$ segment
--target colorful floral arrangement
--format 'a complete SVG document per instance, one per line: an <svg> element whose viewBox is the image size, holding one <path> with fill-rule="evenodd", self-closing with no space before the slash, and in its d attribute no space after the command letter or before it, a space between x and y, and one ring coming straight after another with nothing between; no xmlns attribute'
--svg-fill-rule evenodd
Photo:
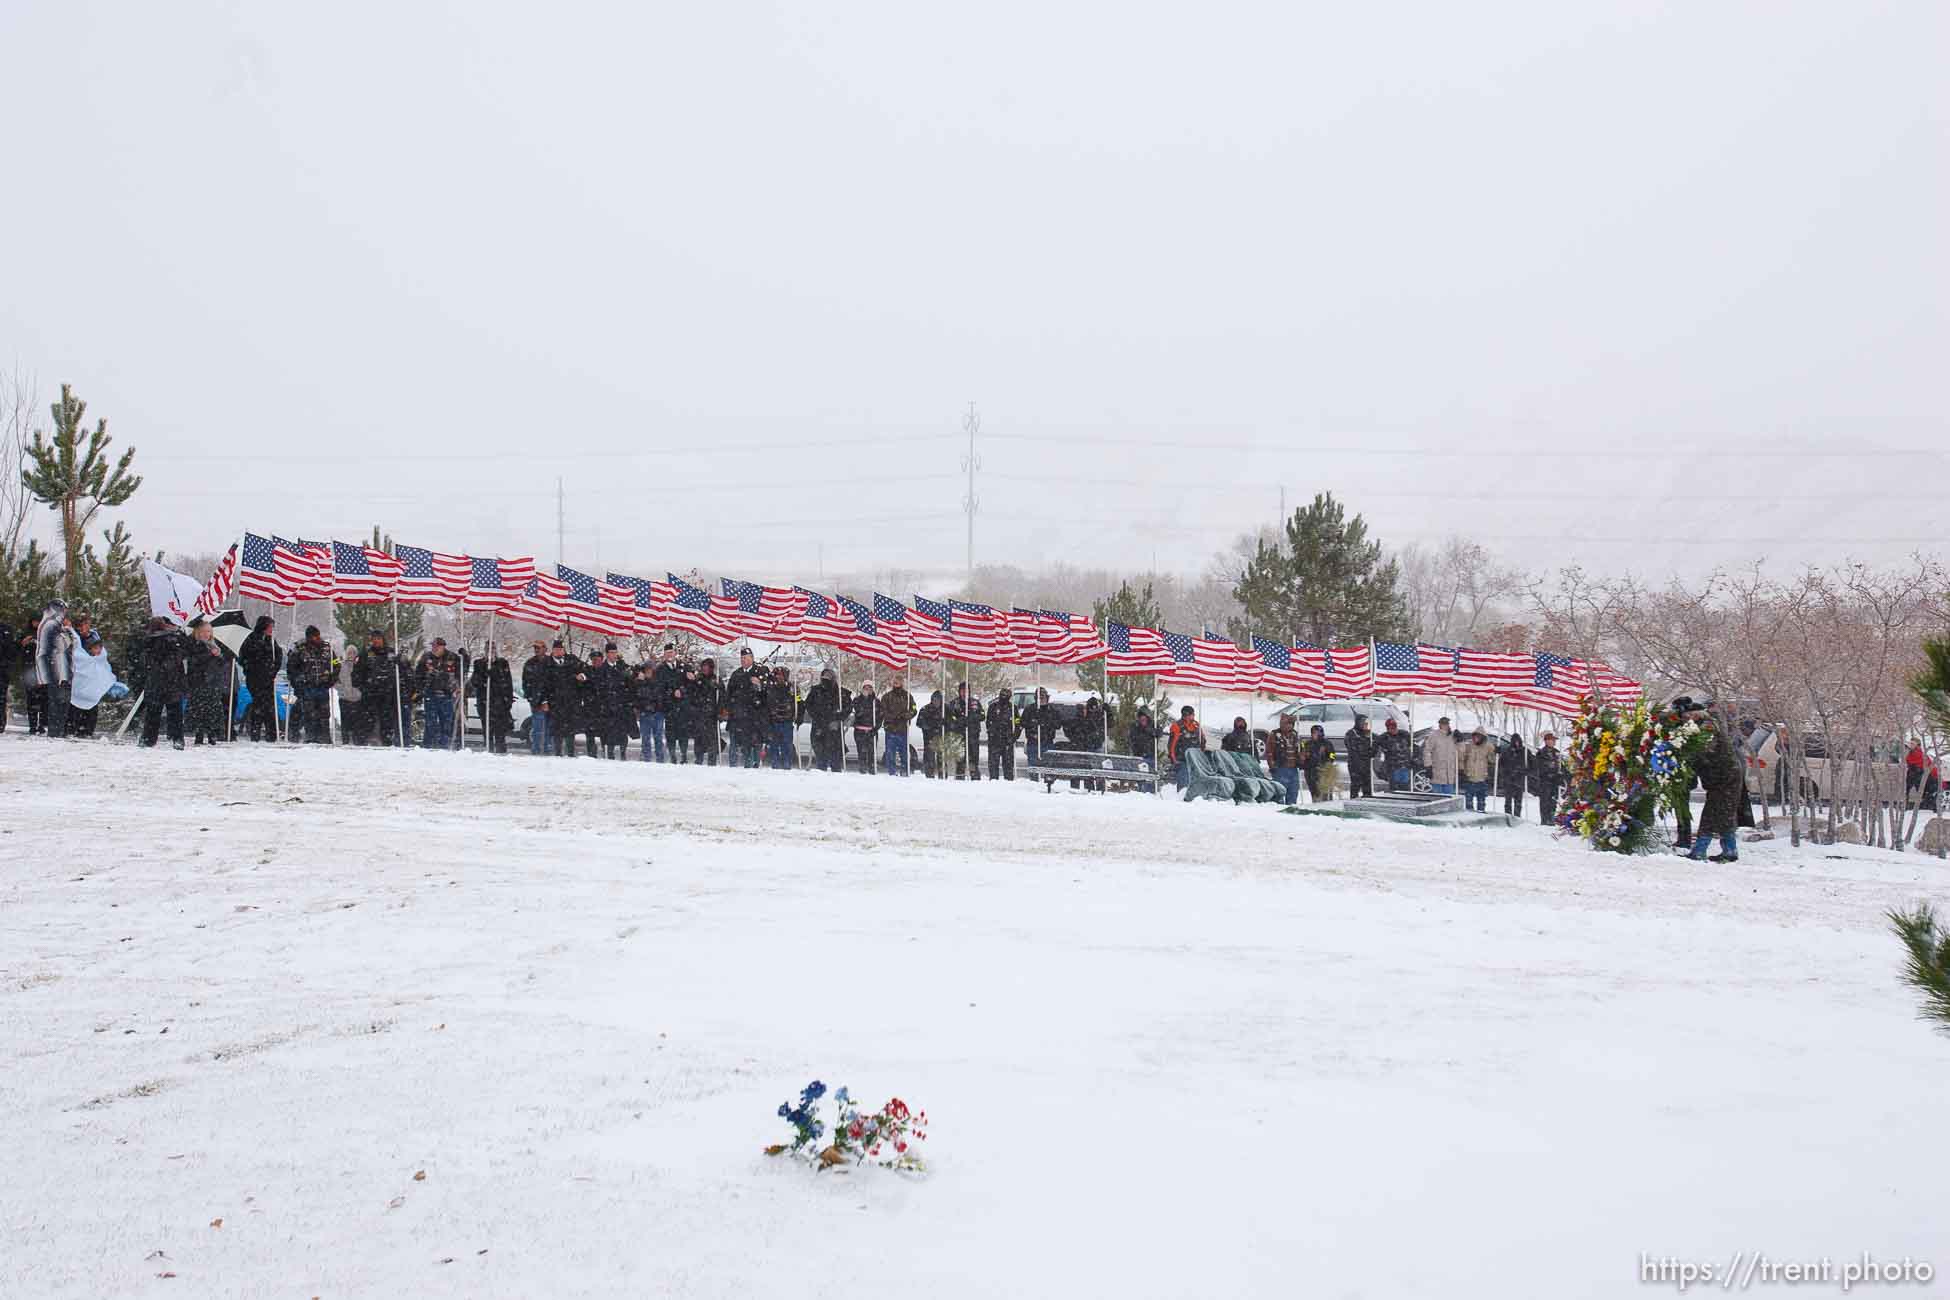
<svg viewBox="0 0 1950 1300"><path fill-rule="evenodd" d="M1570 735L1566 756L1569 770L1564 802L1556 824L1587 839L1594 849L1630 854L1653 851L1656 815L1661 808L1674 809L1690 796L1693 763L1713 739L1710 725L1668 709L1648 706L1644 701L1623 708L1588 696Z"/></svg>
<svg viewBox="0 0 1950 1300"><path fill-rule="evenodd" d="M798 1104L781 1103L776 1114L794 1127L793 1141L767 1147L764 1153L771 1156L792 1155L822 1168L872 1161L882 1167L905 1172L922 1172L926 1168L916 1146L927 1139L927 1112L913 1110L898 1097L890 1099L878 1111L862 1114L843 1085L833 1095L834 1118L831 1143L822 1148L818 1145L828 1128L819 1115L819 1103L826 1094L825 1084L815 1079L801 1092Z"/></svg>

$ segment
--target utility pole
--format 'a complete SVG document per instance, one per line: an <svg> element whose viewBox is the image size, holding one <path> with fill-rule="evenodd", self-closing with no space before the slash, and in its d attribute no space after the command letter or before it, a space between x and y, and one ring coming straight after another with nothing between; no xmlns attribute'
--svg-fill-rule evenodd
<svg viewBox="0 0 1950 1300"><path fill-rule="evenodd" d="M963 505L967 518L967 578L972 585L974 566L975 517L979 504L975 489L976 473L980 464L975 448L980 421L975 404L971 400L962 424L968 437L968 450L962 464L967 474L967 487Z"/></svg>
<svg viewBox="0 0 1950 1300"><path fill-rule="evenodd" d="M558 476L558 547L556 557L558 565L564 557L565 513L563 482L562 478Z"/></svg>

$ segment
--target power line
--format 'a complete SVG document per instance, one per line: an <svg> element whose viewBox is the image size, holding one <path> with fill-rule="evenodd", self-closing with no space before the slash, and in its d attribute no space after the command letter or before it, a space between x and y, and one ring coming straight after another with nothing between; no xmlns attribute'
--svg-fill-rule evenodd
<svg viewBox="0 0 1950 1300"><path fill-rule="evenodd" d="M1476 458L1507 448L1502 444L1480 442L1472 446L1409 446L1379 440L1393 438L1387 434L1349 434L1336 441L1224 442L1213 440L1142 439L1118 435L995 433L990 438L1053 444L1096 445L1128 448L1263 452L1274 454L1343 455L1367 457ZM1950 452L1936 447L1913 448L1852 446L1847 448L1783 447L1772 441L1753 440L1733 445L1723 435L1696 435L1704 445L1666 445L1641 449L1606 447L1596 459L1650 459L1691 460L1750 456L1758 452L1802 458L1858 459L1866 454L1944 457Z"/></svg>
<svg viewBox="0 0 1950 1300"><path fill-rule="evenodd" d="M750 442L700 440L694 445L670 448L634 448L603 450L549 450L540 454L532 450L495 452L385 453L386 463L411 462L468 463L517 460L528 463L600 459L624 459L695 456L700 450L730 452L783 450L810 451L852 446L905 445L959 438L959 434L918 434L877 435L851 438ZM235 454L143 454L143 463L235 463ZM283 455L257 458L271 465L306 463L343 463L347 454Z"/></svg>

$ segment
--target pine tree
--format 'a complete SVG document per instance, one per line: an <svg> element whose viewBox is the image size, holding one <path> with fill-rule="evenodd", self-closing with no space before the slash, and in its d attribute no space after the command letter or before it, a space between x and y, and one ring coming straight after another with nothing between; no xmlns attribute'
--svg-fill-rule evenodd
<svg viewBox="0 0 1950 1300"><path fill-rule="evenodd" d="M85 433L82 425L87 404L73 396L70 385L63 384L60 401L51 407L55 431L50 439L37 430L27 451L31 464L22 470L22 483L33 497L60 515L65 564L62 582L63 595L74 599L82 575L81 564L88 527L101 508L123 506L142 484L142 476L128 473L136 450L127 449L111 468L106 452L112 441L107 434L105 418L99 420L93 433Z"/></svg>
<svg viewBox="0 0 1950 1300"><path fill-rule="evenodd" d="M1106 660L1100 659L1077 666L1078 687L1097 693L1106 703L1108 713L1106 747L1114 751L1122 748L1124 738L1140 707L1152 706L1154 721L1161 717L1161 711L1169 706L1169 699L1152 700L1158 684L1155 675L1109 675L1106 670ZM1161 616L1153 585L1147 581L1140 591L1125 580L1111 596L1093 601L1092 618L1101 629L1108 620L1136 627L1156 628Z"/></svg>
<svg viewBox="0 0 1950 1300"><path fill-rule="evenodd" d="M1921 993L1923 1002L1921 1015L1950 1031L1950 934L1939 926L1932 907L1926 902L1917 904L1911 913L1891 910L1887 915L1908 952L1903 975L1905 982Z"/></svg>
<svg viewBox="0 0 1950 1300"><path fill-rule="evenodd" d="M1359 513L1348 519L1343 505L1327 492L1293 513L1277 543L1262 542L1238 578L1232 593L1246 613L1228 623L1229 631L1240 642L1253 633L1325 646L1361 641L1409 639L1407 603L1398 589L1400 568L1395 560L1383 560L1381 543L1369 540L1366 522Z"/></svg>

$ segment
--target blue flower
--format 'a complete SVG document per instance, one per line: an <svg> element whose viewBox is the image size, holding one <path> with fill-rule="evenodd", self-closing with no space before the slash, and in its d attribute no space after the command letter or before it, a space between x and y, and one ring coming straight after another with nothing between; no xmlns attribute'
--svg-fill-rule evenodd
<svg viewBox="0 0 1950 1300"><path fill-rule="evenodd" d="M850 1103L849 1091L847 1087L841 1086L834 1095L834 1100L839 1106L844 1107Z"/></svg>
<svg viewBox="0 0 1950 1300"><path fill-rule="evenodd" d="M824 1095L826 1090L822 1081L814 1080L802 1092L802 1101L809 1102L816 1100Z"/></svg>
<svg viewBox="0 0 1950 1300"><path fill-rule="evenodd" d="M787 1103L781 1103L778 1108L777 1114L782 1118L791 1119L792 1115L792 1111L790 1107Z"/></svg>

